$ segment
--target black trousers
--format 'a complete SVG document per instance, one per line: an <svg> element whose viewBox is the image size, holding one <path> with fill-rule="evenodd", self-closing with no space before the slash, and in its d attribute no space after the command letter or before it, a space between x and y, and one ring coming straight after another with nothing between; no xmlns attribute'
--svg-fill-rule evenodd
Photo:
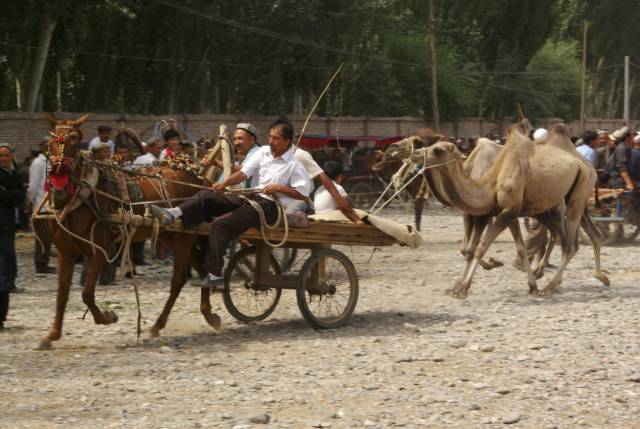
<svg viewBox="0 0 640 429"><path fill-rule="evenodd" d="M36 268L39 269L47 268L49 264L50 253L51 249L51 240L50 233L45 221L42 219L34 219L33 226L35 234L37 234L37 238L34 238L35 242L34 263Z"/></svg>
<svg viewBox="0 0 640 429"><path fill-rule="evenodd" d="M185 228L191 228L205 221L212 221L210 226L207 251L203 267L209 272L217 276L221 276L224 265L224 256L231 241L235 239L250 227L260 227L260 219L256 210L246 201L234 196L225 196L217 195L212 191L204 190L197 193L193 199L186 201L180 205L182 213L181 219ZM273 201L255 195L250 197L260 205L268 223L273 223L277 216L277 207Z"/></svg>
<svg viewBox="0 0 640 429"><path fill-rule="evenodd" d="M9 304L9 291L15 287L15 281L17 274L17 265L15 249L15 231L0 231L0 322L5 322Z"/></svg>

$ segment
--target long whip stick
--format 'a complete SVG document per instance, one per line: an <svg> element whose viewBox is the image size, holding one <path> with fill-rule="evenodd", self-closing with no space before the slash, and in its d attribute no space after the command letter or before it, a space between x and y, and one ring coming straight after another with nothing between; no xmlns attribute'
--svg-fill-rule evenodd
<svg viewBox="0 0 640 429"><path fill-rule="evenodd" d="M307 127L309 121L319 104L322 98L331 85L334 80L340 72L345 63L342 63L333 75L324 89L319 96L310 112L307 117L304 124L300 134L296 145L299 145L302 138Z"/></svg>

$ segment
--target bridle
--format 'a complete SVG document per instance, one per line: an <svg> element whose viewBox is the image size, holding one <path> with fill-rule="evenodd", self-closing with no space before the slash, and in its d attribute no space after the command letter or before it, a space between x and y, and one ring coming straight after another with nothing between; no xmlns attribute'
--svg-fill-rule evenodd
<svg viewBox="0 0 640 429"><path fill-rule="evenodd" d="M76 127L69 125L56 125L53 131L50 131L50 137L48 143L48 149L46 154L47 164L47 176L45 182L45 190L48 192L54 190L59 190L60 186L69 195L73 194L75 190L74 184L69 177L73 171L76 165L76 157L66 154L67 148L74 138L82 139L82 134ZM51 153L51 144L56 143L58 146L56 155ZM59 129L72 131L61 133L57 132Z"/></svg>

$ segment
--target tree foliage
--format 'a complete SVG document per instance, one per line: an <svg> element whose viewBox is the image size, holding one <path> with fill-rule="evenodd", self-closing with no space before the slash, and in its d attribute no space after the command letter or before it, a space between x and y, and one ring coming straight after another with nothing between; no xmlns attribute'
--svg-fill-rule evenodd
<svg viewBox="0 0 640 429"><path fill-rule="evenodd" d="M35 53L45 11L53 11L57 20L39 92L39 109L56 110L61 100L63 110L154 114L173 113L307 113L339 64L344 63L343 71L328 91L317 112L322 115L432 116L426 2L422 0L233 0L101 0L5 0L4 14L0 15L0 110L16 110L18 85L21 90L23 108L29 80L33 77ZM635 44L634 26L640 15L640 4L618 0L525 0L435 1L440 113L443 120L478 115L490 118L513 116L519 103L531 117L556 116L571 120L578 115L582 22L589 20L588 70L589 84L588 112L592 115L620 115L621 109L622 62L624 54L640 59L640 45ZM60 75L61 97L56 84Z"/></svg>

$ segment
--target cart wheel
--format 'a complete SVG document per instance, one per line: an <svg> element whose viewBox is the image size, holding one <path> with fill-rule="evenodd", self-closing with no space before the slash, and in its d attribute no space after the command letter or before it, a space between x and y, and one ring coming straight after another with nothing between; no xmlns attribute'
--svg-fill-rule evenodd
<svg viewBox="0 0 640 429"><path fill-rule="evenodd" d="M346 255L334 249L323 249L314 253L303 265L298 276L297 299L298 305L305 320L316 329L328 329L340 327L345 324L353 312L357 303L359 287L357 273L352 263Z"/></svg>
<svg viewBox="0 0 640 429"><path fill-rule="evenodd" d="M633 225L625 223L620 223L613 225L613 235L616 241L620 243L627 243L633 241L637 237L640 232L640 227Z"/></svg>
<svg viewBox="0 0 640 429"><path fill-rule="evenodd" d="M635 240L640 233L640 227L633 225L624 223L602 222L596 222L596 224L601 231L604 237L603 244L608 245L615 243L626 243Z"/></svg>
<svg viewBox="0 0 640 429"><path fill-rule="evenodd" d="M355 208L368 209L378 196L375 193L374 189L369 183L363 182L358 182L351 186L347 197L351 205Z"/></svg>
<svg viewBox="0 0 640 429"><path fill-rule="evenodd" d="M273 312L279 301L282 289L266 287L261 287L255 283L256 259L256 250L253 246L239 250L235 253L224 272L225 287L223 293L223 303L231 315L240 322L247 323L264 320ZM277 261L273 254L270 254L271 274L280 274L280 269Z"/></svg>
<svg viewBox="0 0 640 429"><path fill-rule="evenodd" d="M291 268L295 261L297 256L297 248L275 248L272 253L275 257L282 273L286 272Z"/></svg>

